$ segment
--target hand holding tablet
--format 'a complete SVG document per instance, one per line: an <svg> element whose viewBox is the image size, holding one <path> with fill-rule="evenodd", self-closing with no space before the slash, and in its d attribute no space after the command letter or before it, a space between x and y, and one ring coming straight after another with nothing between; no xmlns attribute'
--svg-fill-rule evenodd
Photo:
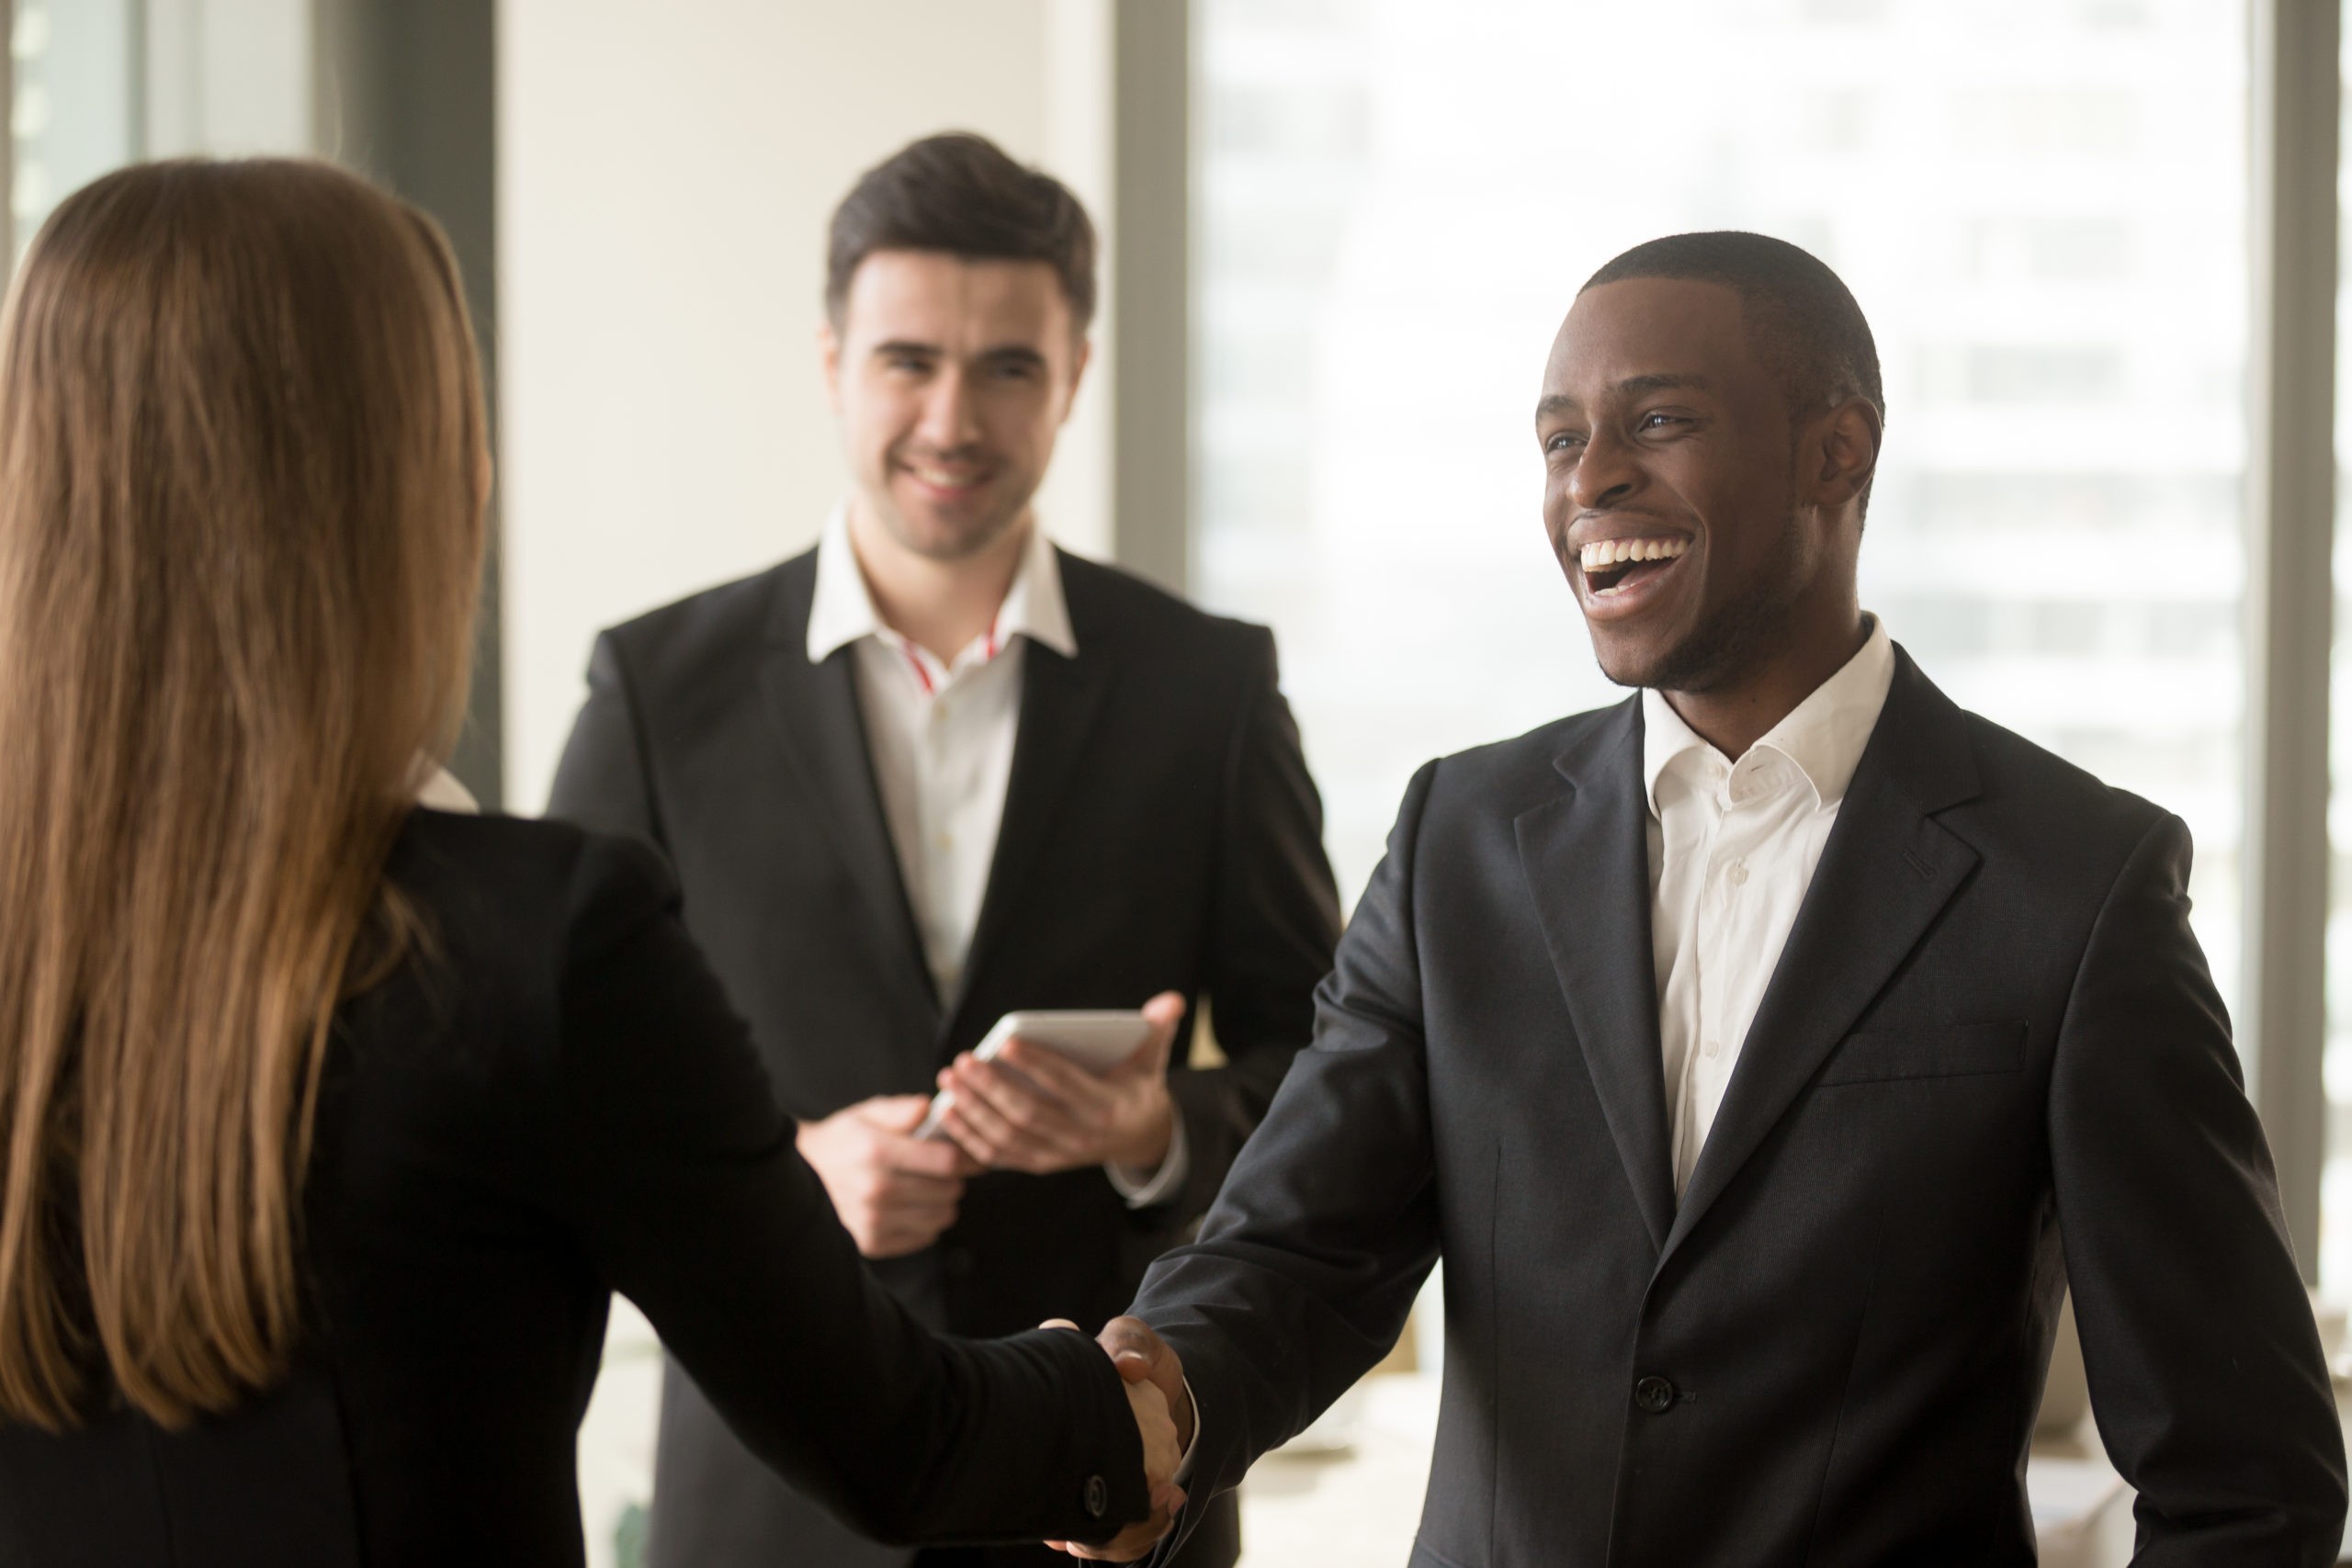
<svg viewBox="0 0 2352 1568"><path fill-rule="evenodd" d="M1148 1181L1165 1158L1173 1140L1177 1115L1169 1087L1168 1063L1186 1010L1183 995L1170 990L1154 997L1140 1010L1081 1012L1019 1011L1006 1016L975 1049L962 1054L938 1076L939 1091L923 1123L926 1133L949 1138L982 1168L1045 1175L1088 1167L1110 1168L1114 1180Z"/></svg>
<svg viewBox="0 0 2352 1568"><path fill-rule="evenodd" d="M1001 1017L971 1054L976 1061L993 1062L1010 1041L1017 1037L1045 1048L1094 1075L1103 1075L1119 1066L1149 1039L1154 1025L1141 1010L1016 1010ZM934 1095L930 1111L913 1135L926 1139L946 1136L941 1124L946 1110L955 1102L952 1091L943 1089Z"/></svg>

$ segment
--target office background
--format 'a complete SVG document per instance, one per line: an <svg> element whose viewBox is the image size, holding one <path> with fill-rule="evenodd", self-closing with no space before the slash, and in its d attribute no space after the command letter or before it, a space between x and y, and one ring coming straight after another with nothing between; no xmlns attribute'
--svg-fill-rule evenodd
<svg viewBox="0 0 2352 1568"><path fill-rule="evenodd" d="M825 219L854 175L915 134L967 126L1069 180L1104 227L1106 301L1099 355L1040 506L1056 536L1276 628L1346 897L1363 886L1408 773L1424 758L1611 699L1541 535L1531 402L1549 337L1581 277L1626 243L1683 228L1760 228L1812 247L1846 276L1878 331L1892 408L1864 557L1864 598L1954 697L2186 817L2198 838L2197 925L2234 1016L2306 1270L2328 1292L2352 1292L2352 673L2334 682L2335 605L2352 577L2338 529L2341 17L2337 0L1708 0L1666 11L1548 0L13 0L6 203L19 248L57 197L116 163L179 152L313 152L352 162L437 212L457 242L496 382L501 545L461 774L512 810L542 804L594 628L803 547L843 482L813 353ZM650 1353L624 1331L583 1457L594 1549L643 1486L638 1438Z"/></svg>

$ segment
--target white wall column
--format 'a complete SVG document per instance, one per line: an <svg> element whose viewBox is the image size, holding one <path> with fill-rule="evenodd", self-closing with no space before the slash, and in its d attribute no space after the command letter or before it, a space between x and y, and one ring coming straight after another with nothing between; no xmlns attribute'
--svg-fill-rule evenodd
<svg viewBox="0 0 2352 1568"><path fill-rule="evenodd" d="M826 225L857 175L916 136L948 129L972 129L1065 177L1101 215L1112 174L1101 129L1109 118L1110 0L881 0L855 6L808 0L503 0L499 49L503 457L509 800L520 810L540 806L582 690L581 677L595 629L702 587L764 567L808 544L846 481L816 358ZM1040 503L1049 531L1073 548L1108 554L1107 364L1091 376Z"/></svg>

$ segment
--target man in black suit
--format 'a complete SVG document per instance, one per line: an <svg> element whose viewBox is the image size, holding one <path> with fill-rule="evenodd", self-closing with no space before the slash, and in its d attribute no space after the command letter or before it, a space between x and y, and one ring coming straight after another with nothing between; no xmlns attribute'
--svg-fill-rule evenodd
<svg viewBox="0 0 2352 1568"><path fill-rule="evenodd" d="M1311 1028L1313 987L1328 969L1339 924L1317 799L1264 629L1212 618L1125 574L1057 552L1036 527L1030 504L1084 369L1094 284L1092 229L1068 190L973 136L920 141L864 176L833 220L823 357L854 482L814 551L603 634L550 804L557 815L650 838L677 867L686 920L750 1021L777 1095L848 1228L884 1280L934 1325L973 1336L1014 1332L1057 1315L1101 1323L1130 1299L1146 1265L1199 1217ZM674 1363L665 1378L650 1555L659 1568L861 1568L911 1560L855 1537L762 1469ZM992 1065L970 1055L992 1023L1012 1010L1132 1008L1149 1000L1152 1041L1101 1078L1021 1041ZM1238 1554L1238 1512L1216 1505L1185 1562L1227 1568ZM1193 1002L1211 1000L1221 1064L1170 1058ZM916 1554L923 1565L1060 1562L1040 1548ZM937 1087L955 1092L944 1140L912 1137Z"/></svg>
<svg viewBox="0 0 2352 1568"><path fill-rule="evenodd" d="M2143 1563L2331 1563L2345 1518L2344 1450L2315 1330L2223 1012L2188 922L2188 838L2180 821L1953 705L1859 607L1855 570L1883 409L1874 344L1852 296L1815 257L1759 235L1707 233L1649 243L1610 263L1581 291L1554 345L1537 412L1548 532L1607 673L1638 696L1422 769L1319 995L1317 1031L1193 1245L1161 1260L1105 1342L1153 1350L1164 1390L1199 1400L1187 1486L1197 1502L1230 1486L1375 1361L1442 1252L1448 1340L1440 1432L1415 1565L2029 1564L2034 1561L2023 1467L2063 1291L2070 1282L2100 1434L2137 1499Z"/></svg>

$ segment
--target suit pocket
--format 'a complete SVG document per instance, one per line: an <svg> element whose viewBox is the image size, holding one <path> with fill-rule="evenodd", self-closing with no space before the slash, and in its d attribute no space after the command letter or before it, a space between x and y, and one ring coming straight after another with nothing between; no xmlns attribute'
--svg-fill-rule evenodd
<svg viewBox="0 0 2352 1568"><path fill-rule="evenodd" d="M1839 1084L1999 1074L2017 1071L2022 1065L2029 1031L2024 1022L1968 1024L1895 1030L1857 1032L1846 1037L1815 1081L1821 1087Z"/></svg>

